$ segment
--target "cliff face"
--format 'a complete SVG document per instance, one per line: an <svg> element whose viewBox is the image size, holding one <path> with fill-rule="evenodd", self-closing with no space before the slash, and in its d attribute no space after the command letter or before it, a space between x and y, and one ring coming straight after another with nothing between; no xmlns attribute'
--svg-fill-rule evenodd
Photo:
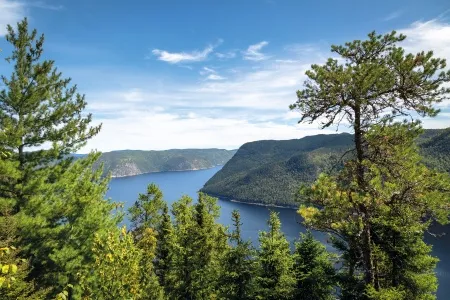
<svg viewBox="0 0 450 300"><path fill-rule="evenodd" d="M218 165L223 165L235 154L236 150L210 149L173 149L175 150L153 151L127 150L109 152L103 153L99 160L99 164L103 162L105 175L110 172L113 177L121 177L139 175L145 173L157 172L195 170L211 168Z"/></svg>

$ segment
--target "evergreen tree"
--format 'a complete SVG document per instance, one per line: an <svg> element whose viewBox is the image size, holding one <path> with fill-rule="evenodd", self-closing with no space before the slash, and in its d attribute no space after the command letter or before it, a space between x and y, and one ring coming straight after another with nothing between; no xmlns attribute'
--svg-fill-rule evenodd
<svg viewBox="0 0 450 300"><path fill-rule="evenodd" d="M290 250L289 243L281 231L281 224L277 214L272 211L268 220L269 232L261 232L259 237L260 249L257 257L259 265L259 273L256 278L257 285L257 299L294 299L295 278L293 272L293 266L294 262Z"/></svg>
<svg viewBox="0 0 450 300"><path fill-rule="evenodd" d="M5 38L13 47L12 53L6 60L13 65L13 71L10 77L2 76L3 88L0 92L0 150L9 154L0 158L0 199L12 207L12 213L18 220L17 230L20 237L18 248L24 253L20 255L31 259L31 268L30 279L36 281L41 287L55 287L54 295L69 285L76 283L76 274L92 261L92 245L95 233L104 231L114 226L117 222L110 215L112 205L104 200L108 178L101 178L101 170L92 171L99 154L91 154L85 159L74 161L71 155L83 147L88 140L99 132L100 126L90 127L91 115L83 113L86 103L84 96L77 93L76 86L70 86L70 79L64 79L54 66L55 62L42 59L44 36L38 37L36 30L29 32L27 19L17 24L17 30L8 25L8 33Z"/></svg>
<svg viewBox="0 0 450 300"><path fill-rule="evenodd" d="M136 246L141 250L140 269L139 276L139 284L141 285L142 293L142 299L147 299L156 300L164 298L164 293L159 283L158 278L155 273L154 263L156 255L157 237L157 233L151 228L147 228L142 232L142 237L139 241Z"/></svg>
<svg viewBox="0 0 450 300"><path fill-rule="evenodd" d="M348 162L347 167L336 180L325 176L320 177L309 194L302 201L313 206L301 210L301 214L309 220L316 220L309 223L322 230L331 232L344 239L340 246L345 246L348 257L358 258L347 264L349 276L359 276L359 271L368 289L380 290L384 275L380 273L377 259L381 259L385 252L380 250L377 239L378 234L388 229L381 229L389 222L384 218L389 218L381 209L391 210L393 202L380 207L378 191L374 190L374 183L382 186L391 185L384 178L385 167L376 168L383 160L374 161L372 155L367 135L374 125L386 123L400 116L409 116L413 119L413 111L421 116L436 116L439 111L432 106L440 102L448 96L450 89L442 87L442 84L450 81L450 71L444 71L446 67L445 60L433 57L433 53L406 54L397 44L407 38L394 32L381 36L372 32L366 41L354 41L343 46L332 46L332 51L340 55L345 62L341 63L336 59L329 59L325 65L312 65L312 69L305 73L308 77L303 90L297 92L298 100L290 109L299 109L302 114L300 122L324 119L323 128L340 123L344 118L352 125L354 132L355 158ZM418 197L426 202L431 201L434 209L439 210L442 198L438 196L434 199ZM407 214L396 210L399 219L408 218ZM319 211L314 206L319 206L325 209L319 213L320 218L313 217ZM415 201L406 212L413 210L416 205L423 206ZM393 165L401 165L404 158L400 157ZM417 227L424 222L413 219ZM409 164L411 173L415 173L413 164ZM422 272L410 268L408 272ZM433 216L438 212L433 210L429 215ZM388 151L399 150L394 147ZM403 248L410 247L404 243ZM377 136L383 141L384 137ZM399 283L391 282L394 286Z"/></svg>
<svg viewBox="0 0 450 300"><path fill-rule="evenodd" d="M161 224L163 216L161 212L167 205L163 199L163 195L161 191L154 183L148 185L146 194L140 194L138 199L133 206L129 209L133 235L136 243L136 247L141 250L140 269L140 274L139 281L144 299L160 299L164 296L158 281L154 264L156 258L157 238L157 229Z"/></svg>
<svg viewBox="0 0 450 300"><path fill-rule="evenodd" d="M166 294L170 294L172 285L170 275L171 270L173 267L175 240L174 230L171 218L169 214L168 207L166 203L163 209L162 218L161 222L157 230L157 238L156 255L154 263L155 272L158 277L159 282L161 286L165 289Z"/></svg>
<svg viewBox="0 0 450 300"><path fill-rule="evenodd" d="M180 299L205 299L216 298L218 293L218 281L220 269L220 263L227 248L227 241L224 227L216 222L219 215L219 208L217 205L217 199L213 198L199 192L198 202L192 206L192 199L186 196L183 197L173 205L173 214L175 218L175 239L176 243L173 261L173 269L170 276L173 283L173 290L171 298Z"/></svg>
<svg viewBox="0 0 450 300"><path fill-rule="evenodd" d="M15 217L10 215L6 208L2 206L2 216L0 216L0 299L10 300L23 299L44 299L49 291L38 288L35 283L28 278L30 271L29 260L20 257L20 252L14 245L18 244L17 228L16 227L17 221Z"/></svg>
<svg viewBox="0 0 450 300"><path fill-rule="evenodd" d="M139 194L139 198L129 210L132 230L137 238L147 228L151 228L156 229L160 225L162 217L162 212L164 208L165 204L161 190L153 183L148 185L146 194Z"/></svg>
<svg viewBox="0 0 450 300"><path fill-rule="evenodd" d="M235 209L232 213L233 230L229 238L231 245L230 249L226 253L222 261L220 280L220 288L222 297L226 299L254 299L254 290L255 292L254 278L256 275L256 265L254 260L255 252L251 245L251 241L244 241L241 235L241 228L242 224L240 220L240 213Z"/></svg>
<svg viewBox="0 0 450 300"><path fill-rule="evenodd" d="M90 269L79 275L84 299L142 299L144 293L140 279L141 275L140 268L142 253L134 244L132 236L127 233L125 227L120 230L116 229L106 234L100 235L96 235L93 249L95 262Z"/></svg>
<svg viewBox="0 0 450 300"><path fill-rule="evenodd" d="M194 295L193 292L191 271L198 266L196 266L193 260L193 250L192 246L194 237L192 229L194 225L192 200L189 196L184 196L172 205L172 213L174 217L175 241L173 269L171 271L171 275L173 278L173 282L172 291L168 298L177 299L193 299Z"/></svg>
<svg viewBox="0 0 450 300"><path fill-rule="evenodd" d="M433 270L438 260L431 256L431 247L424 243L423 236L431 223L435 221L442 223L448 222L450 191L450 179L448 175L427 169L423 164L415 146L414 139L421 131L416 123L396 123L394 124L374 126L366 135L368 159L365 163L365 177L368 181L366 193L356 192L350 188L357 186L355 163L349 162L341 175L342 179L322 175L311 188L305 189L305 196L321 209L314 207L303 207L299 210L308 224L318 229L334 233L341 238L335 245L345 253L348 276L344 281L343 291L347 298L359 299L354 292L364 293L364 289L359 288L360 284L355 285L355 281L363 280L359 271L362 262L358 260L364 250L357 237L363 230L362 220L355 211L355 203L372 203L370 223L373 234L372 244L376 285L366 285L366 291L372 298L387 294L403 295L403 299L434 299L434 294L437 288L437 280Z"/></svg>
<svg viewBox="0 0 450 300"><path fill-rule="evenodd" d="M335 270L334 268L331 254L327 252L325 246L315 239L310 231L305 234L301 234L301 240L295 243L294 264L294 271L297 283L296 292L296 299L306 299L317 300L336 299L333 295L333 291L336 284Z"/></svg>

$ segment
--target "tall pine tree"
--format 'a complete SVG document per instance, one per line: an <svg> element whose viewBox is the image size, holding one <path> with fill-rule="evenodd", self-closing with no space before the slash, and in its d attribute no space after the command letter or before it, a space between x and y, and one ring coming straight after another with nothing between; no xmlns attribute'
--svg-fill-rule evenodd
<svg viewBox="0 0 450 300"><path fill-rule="evenodd" d="M387 208L379 205L380 199L373 185L385 174L373 174L382 160L374 161L368 139L369 132L376 126L393 120L402 116L436 116L439 111L433 105L447 98L450 90L441 85L450 81L450 71L445 71L446 63L444 59L435 58L432 52L412 54L407 54L398 44L407 38L394 32L384 35L376 35L373 31L365 41L356 40L341 46L332 46L332 51L338 54L342 60L330 59L323 65L312 65L311 70L306 72L308 79L304 85L304 89L297 92L298 101L290 107L299 110L302 114L300 122L321 120L323 128L334 125L339 125L344 118L354 129L354 158L349 162L339 178L320 177L307 198L301 199L310 207L300 210L305 219L315 219L314 215L318 210L314 207L320 207L324 209L320 214L321 223L313 221L316 227L333 233L343 238L340 242L351 260L347 264L349 276L359 276L360 271L366 287L377 291L382 288L384 274L379 272L381 266L376 262L384 253L378 244L379 236L388 222L382 218L390 218L379 208ZM408 216L397 211L400 219ZM436 202L441 204L441 197L437 195ZM393 165L401 165L403 157ZM376 172L387 171L381 166ZM390 185L383 179L381 185ZM439 208L433 203L432 208ZM393 148L388 151L400 150ZM410 272L416 272L411 267ZM404 244L403 248L410 247Z"/></svg>
<svg viewBox="0 0 450 300"><path fill-rule="evenodd" d="M32 270L30 277L38 282L41 287L52 286L55 294L70 284L76 284L76 274L93 259L92 246L94 234L115 226L116 222L110 215L112 205L103 199L109 178L101 178L101 170L93 171L93 166L100 154L92 154L85 158L74 162L71 154L76 152L84 146L88 140L99 132L100 126L90 127L92 116L83 112L87 104L83 95L78 94L76 86L70 86L70 79L65 79L55 67L54 61L42 59L44 36L38 36L36 30L29 31L26 18L14 28L9 25L6 39L13 47L11 55L6 60L14 67L10 77L2 76L3 88L0 92L0 150L9 154L0 158L0 200L9 205L12 213L18 220L19 246L23 256L31 259Z"/></svg>

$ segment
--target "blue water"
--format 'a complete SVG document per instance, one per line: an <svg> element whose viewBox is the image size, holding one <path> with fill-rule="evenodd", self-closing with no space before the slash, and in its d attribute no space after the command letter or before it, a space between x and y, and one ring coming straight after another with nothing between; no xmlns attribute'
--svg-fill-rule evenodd
<svg viewBox="0 0 450 300"><path fill-rule="evenodd" d="M130 207L137 198L138 194L146 192L146 188L149 183L154 183L158 185L163 192L165 200L170 204L176 201L183 195L191 196L195 200L197 197L197 191L202 188L205 182L221 169L221 167L216 167L211 169L195 171L167 172L145 174L137 176L118 178L111 179L110 187L107 196L117 202L123 202L126 208ZM300 223L301 220L295 210L286 208L267 208L267 207L234 202L219 199L218 203L221 207L221 215L219 221L225 225L231 225L231 212L235 209L239 209L243 223L242 230L243 237L250 240L257 245L259 231L268 229L267 222L270 209L278 212L282 225L282 229L288 239L291 243L299 237L299 233L306 230ZM438 265L437 272L439 279L440 285L438 293L438 299L449 299L445 296L450 294L450 247L450 235L446 235L442 237L436 238L429 235L426 240L433 244L433 253L441 259ZM326 235L319 233L314 233L315 237L326 245L330 249L332 248L326 243L327 239ZM437 227L432 230L437 233L445 231L450 232L450 228Z"/></svg>

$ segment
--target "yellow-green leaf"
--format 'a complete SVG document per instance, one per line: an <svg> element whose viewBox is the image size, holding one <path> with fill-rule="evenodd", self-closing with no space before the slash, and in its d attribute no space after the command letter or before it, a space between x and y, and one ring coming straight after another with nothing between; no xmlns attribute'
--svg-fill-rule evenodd
<svg viewBox="0 0 450 300"><path fill-rule="evenodd" d="M9 271L9 265L3 265L2 268L2 272L3 274L7 274Z"/></svg>
<svg viewBox="0 0 450 300"><path fill-rule="evenodd" d="M18 269L17 265L13 264L11 266L11 271L12 273L16 273Z"/></svg>

